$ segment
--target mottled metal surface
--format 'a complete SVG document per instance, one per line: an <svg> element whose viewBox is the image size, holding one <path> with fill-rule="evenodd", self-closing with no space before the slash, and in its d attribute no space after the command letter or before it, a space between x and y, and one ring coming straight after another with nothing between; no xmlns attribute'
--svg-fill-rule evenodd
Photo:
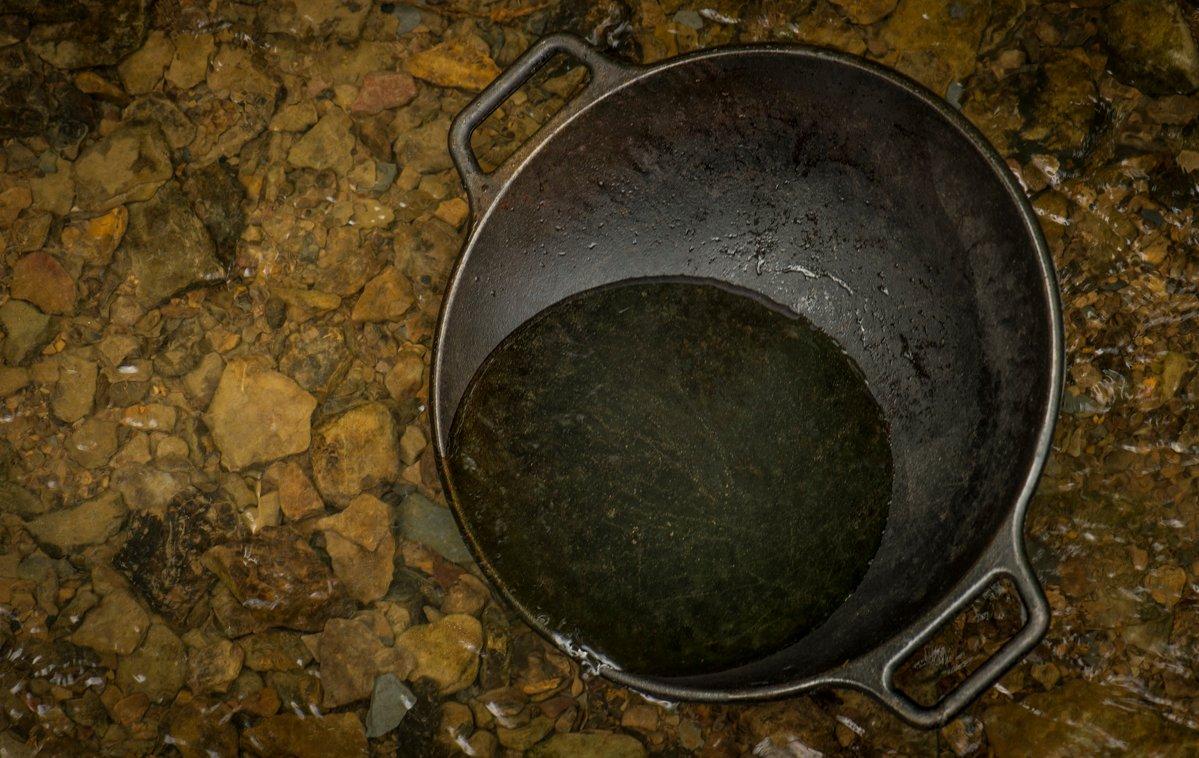
<svg viewBox="0 0 1199 758"><path fill-rule="evenodd" d="M453 430L449 466L467 525L506 589L558 636L633 674L678 675L716 672L777 652L822 622L857 587L881 541L891 494L891 458L885 422L858 369L832 340L776 306L702 282L645 281L584 292L542 312L503 342L481 367L459 409Z"/></svg>

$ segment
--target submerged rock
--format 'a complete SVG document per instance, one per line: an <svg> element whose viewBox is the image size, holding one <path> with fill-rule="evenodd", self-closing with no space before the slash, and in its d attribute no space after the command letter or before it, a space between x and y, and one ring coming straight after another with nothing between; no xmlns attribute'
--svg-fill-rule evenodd
<svg viewBox="0 0 1199 758"><path fill-rule="evenodd" d="M1185 17L1175 0L1118 0L1105 10L1100 30L1103 40L1112 53L1111 66L1121 79L1153 95L1162 95L1194 92L1199 86L1199 52Z"/></svg>
<svg viewBox="0 0 1199 758"><path fill-rule="evenodd" d="M470 686L474 681L479 669L479 657L483 642L482 628L478 620L470 616L458 614L452 614L432 623L413 627L402 633L395 643L395 647L411 657L414 665L408 680L430 679L437 686L442 694L451 694Z"/></svg>
<svg viewBox="0 0 1199 758"><path fill-rule="evenodd" d="M298 168L310 168L318 171L331 169L342 176L353 167L353 150L355 142L352 130L353 123L349 115L339 108L333 107L324 115L294 144L288 154L288 164Z"/></svg>
<svg viewBox="0 0 1199 758"><path fill-rule="evenodd" d="M365 285L361 294L352 311L351 317L353 321L362 322L397 321L411 308L415 301L411 285L403 275L393 266L389 266Z"/></svg>
<svg viewBox="0 0 1199 758"><path fill-rule="evenodd" d="M224 266L232 265L236 252L237 243L240 238L246 222L243 208L244 190L237 178L236 171L224 160L219 160L189 172L183 184L183 190L190 202L192 208L207 230L214 244L216 256Z"/></svg>
<svg viewBox="0 0 1199 758"><path fill-rule="evenodd" d="M951 83L964 81L974 70L983 30L988 20L989 6L981 3L945 3L940 0L901 0L882 26L880 37L891 50L886 61L931 89L939 95L945 95Z"/></svg>
<svg viewBox="0 0 1199 758"><path fill-rule="evenodd" d="M13 45L0 49L0 139L21 138L35 136L45 137L54 146L60 148L78 145L99 121L99 110L94 101L61 73L30 53L25 45Z"/></svg>
<svg viewBox="0 0 1199 758"><path fill-rule="evenodd" d="M459 88L471 91L480 91L499 75L500 70L491 57L486 42L475 36L450 40L438 44L409 58L406 64L407 71L413 76L441 87Z"/></svg>
<svg viewBox="0 0 1199 758"><path fill-rule="evenodd" d="M29 530L40 542L48 543L64 553L70 553L84 546L100 544L116 534L125 518L127 510L117 493L109 492L73 507L52 511L33 520L26 525Z"/></svg>
<svg viewBox="0 0 1199 758"><path fill-rule="evenodd" d="M348 504L352 498L367 489L396 480L400 472L397 426L390 410L384 404L373 402L353 408L324 423L315 430L311 449L312 470L317 487L325 498L340 506Z"/></svg>
<svg viewBox="0 0 1199 758"><path fill-rule="evenodd" d="M169 701L178 693L186 681L187 669L184 646L181 640L164 624L152 624L139 648L132 653L121 658L117 670L117 683L125 693L143 693L153 702L159 703Z"/></svg>
<svg viewBox="0 0 1199 758"><path fill-rule="evenodd" d="M168 143L158 126L142 123L123 125L83 151L74 166L77 204L85 211L105 211L128 202L149 200L173 174Z"/></svg>
<svg viewBox="0 0 1199 758"><path fill-rule="evenodd" d="M398 517L401 534L407 539L421 543L430 548L449 560L462 564L471 563L472 557L463 539L452 514L449 509L434 503L418 493L414 492L406 497L399 506Z"/></svg>
<svg viewBox="0 0 1199 758"><path fill-rule="evenodd" d="M270 461L307 450L310 443L310 418L317 401L287 376L267 368L260 362L248 359L236 359L226 364L208 411L208 422L225 466L232 470L239 470L251 465Z"/></svg>
<svg viewBox="0 0 1199 758"><path fill-rule="evenodd" d="M122 239L127 228L128 212L124 206L119 206L101 215L72 222L62 229L61 241L65 254L88 265L106 265Z"/></svg>
<svg viewBox="0 0 1199 758"><path fill-rule="evenodd" d="M294 758L324 758L332 755L350 757L367 755L368 747L365 731L357 715L353 713L338 713L321 716L303 716L288 714L272 716L243 732L241 738L241 746L243 750L258 756L290 756Z"/></svg>
<svg viewBox="0 0 1199 758"><path fill-rule="evenodd" d="M41 251L28 254L19 259L13 266L10 282L10 293L13 297L31 302L44 312L54 314L67 314L74 311L76 298L76 288L74 279L53 256Z"/></svg>
<svg viewBox="0 0 1199 758"><path fill-rule="evenodd" d="M174 182L162 188L150 201L131 204L128 230L122 248L129 257L138 300L146 307L153 307L191 287L224 279L225 273L216 257L214 245L205 228L188 204L185 196Z"/></svg>
<svg viewBox="0 0 1199 758"><path fill-rule="evenodd" d="M104 653L130 654L138 646L150 625L150 618L131 594L122 590L112 590L106 594L97 606L89 611L81 624L70 637L71 642Z"/></svg>
<svg viewBox="0 0 1199 758"><path fill-rule="evenodd" d="M11 366L22 364L35 352L43 347L53 336L51 318L32 305L19 300L10 300L0 306L0 330L5 335L2 345L2 356L5 362Z"/></svg>
<svg viewBox="0 0 1199 758"><path fill-rule="evenodd" d="M384 673L376 678L372 691L370 704L365 723L367 737L371 739L381 737L396 728L416 702L416 695L393 673Z"/></svg>
<svg viewBox="0 0 1199 758"><path fill-rule="evenodd" d="M583 732L556 734L545 742L532 748L527 755L531 758L642 758L648 754L642 743L632 736L605 731Z"/></svg>
<svg viewBox="0 0 1199 758"><path fill-rule="evenodd" d="M370 697L375 679L382 673L390 672L404 676L411 667L411 662L398 650L383 644L370 628L359 620L331 619L326 625L316 644L324 695L323 706L327 708L337 707Z"/></svg>
<svg viewBox="0 0 1199 758"><path fill-rule="evenodd" d="M109 2L99 2L75 5L67 14L69 19L40 25L33 28L27 39L29 46L41 57L58 68L73 69L113 65L141 45L146 36L148 21L147 0L113 0Z"/></svg>

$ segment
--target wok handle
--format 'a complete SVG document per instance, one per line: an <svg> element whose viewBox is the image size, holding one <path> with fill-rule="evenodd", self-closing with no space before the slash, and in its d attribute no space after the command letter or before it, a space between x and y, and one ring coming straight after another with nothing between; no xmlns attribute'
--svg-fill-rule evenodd
<svg viewBox="0 0 1199 758"><path fill-rule="evenodd" d="M1048 604L1023 549L1017 525L1010 539L999 538L970 576L967 587L919 622L916 635L899 635L898 642L851 665L845 682L870 692L909 723L924 728L939 727L950 721L995 683L1039 643L1048 629L1050 616ZM1019 593L1026 615L1023 628L960 684L935 704L927 707L920 705L896 688L894 678L895 671L944 625L949 622L993 583L1004 578L1011 580Z"/></svg>
<svg viewBox="0 0 1199 758"><path fill-rule="evenodd" d="M597 96L621 81L632 68L619 63L606 56L580 38L570 34L553 34L538 40L455 117L449 133L449 150L467 191L473 215L477 219L503 185L505 172L503 165L490 174L482 170L470 144L471 136L477 127L556 54L568 54L583 63L590 73L590 79L583 90L542 126L541 132L551 132L551 124L560 123Z"/></svg>

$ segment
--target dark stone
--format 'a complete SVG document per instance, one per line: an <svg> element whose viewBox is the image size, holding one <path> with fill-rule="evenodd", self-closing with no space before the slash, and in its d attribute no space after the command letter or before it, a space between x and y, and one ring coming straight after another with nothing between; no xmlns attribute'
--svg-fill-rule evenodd
<svg viewBox="0 0 1199 758"><path fill-rule="evenodd" d="M623 0L601 0L597 2L588 2L584 0L569 0L560 4L547 25L548 29L569 31L585 38L594 46L631 61L639 61L641 56L640 47L634 34L634 14L631 5Z"/></svg>
<svg viewBox="0 0 1199 758"><path fill-rule="evenodd" d="M78 90L63 74L30 53L23 44L0 49L0 140L44 135L57 149L76 145L97 125L98 110L92 98Z"/></svg>
<svg viewBox="0 0 1199 758"><path fill-rule="evenodd" d="M149 0L101 0L96 2L64 4L72 11L68 17L59 20L60 11L45 14L48 22L34 27L28 38L29 46L41 57L59 68L73 69L116 64L127 55L141 47L148 31L147 7ZM42 6L53 6L59 3L38 3Z"/></svg>
<svg viewBox="0 0 1199 758"><path fill-rule="evenodd" d="M113 564L130 582L153 609L175 624L188 625L193 610L200 610L196 603L206 596L213 579L200 562L201 556L211 547L221 542L236 538L239 532L239 521L232 507L225 502L210 502L195 494L182 495L171 503L164 516L146 512L132 514L128 539L113 559Z"/></svg>
<svg viewBox="0 0 1199 758"><path fill-rule="evenodd" d="M190 172L184 182L183 189L189 200L193 209L207 230L213 241L217 258L227 267L231 265L235 257L237 243L245 226L246 220L243 208L244 190L238 179L236 170L224 158Z"/></svg>

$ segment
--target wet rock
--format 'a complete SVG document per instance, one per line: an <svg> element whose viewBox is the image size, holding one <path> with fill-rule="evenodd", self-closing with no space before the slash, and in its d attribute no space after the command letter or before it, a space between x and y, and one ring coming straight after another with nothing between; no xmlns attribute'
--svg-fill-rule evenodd
<svg viewBox="0 0 1199 758"><path fill-rule="evenodd" d="M1122 80L1154 95L1193 93L1199 86L1199 53L1186 20L1177 3L1172 0L1119 0L1105 9L1100 30L1103 40L1112 53L1111 66Z"/></svg>
<svg viewBox="0 0 1199 758"><path fill-rule="evenodd" d="M134 429L155 432L173 432L177 417L177 413L174 407L167 405L155 403L133 405L124 409L119 416L119 424Z"/></svg>
<svg viewBox="0 0 1199 758"><path fill-rule="evenodd" d="M1170 609L1177 605L1187 584L1187 575L1185 570L1175 565L1165 565L1154 568L1145 576L1144 586L1149 592L1154 601Z"/></svg>
<svg viewBox="0 0 1199 758"><path fill-rule="evenodd" d="M207 414L208 423L225 466L232 470L239 470L251 465L270 461L307 450L310 442L310 418L317 401L285 375L265 367L260 361L236 358L225 367Z"/></svg>
<svg viewBox="0 0 1199 758"><path fill-rule="evenodd" d="M335 575L342 580L349 594L361 603L370 604L387 594L394 573L395 541L390 531L390 514L380 501L368 495L360 495L346 511L353 511L350 519L337 521L335 525L346 533L326 528L324 537Z"/></svg>
<svg viewBox="0 0 1199 758"><path fill-rule="evenodd" d="M207 408L215 392L226 365L218 352L210 352L205 354L194 368L184 375L182 383L185 392L197 408Z"/></svg>
<svg viewBox="0 0 1199 758"><path fill-rule="evenodd" d="M161 703L171 700L184 685L188 673L183 642L164 624L152 624L139 647L132 653L121 658L117 670L117 684L126 693L143 693L153 702Z"/></svg>
<svg viewBox="0 0 1199 758"><path fill-rule="evenodd" d="M50 544L66 555L82 547L103 543L117 533L126 517L126 509L118 494L110 492L72 507L53 511L28 522L26 526L39 542Z"/></svg>
<svg viewBox="0 0 1199 758"><path fill-rule="evenodd" d="M125 207L119 206L103 214L92 218L73 221L62 229L61 241L65 255L81 261L87 265L107 265L124 235L127 226L128 212Z"/></svg>
<svg viewBox="0 0 1199 758"><path fill-rule="evenodd" d="M275 99L279 90L279 85L268 69L257 60L251 50L233 45L222 45L212 61L207 74L207 83L214 92L236 96L240 99L251 96L270 102L272 112Z"/></svg>
<svg viewBox="0 0 1199 758"><path fill-rule="evenodd" d="M406 105L415 98L417 91L414 79L408 74L402 72L378 71L363 76L362 84L356 99L350 106L350 110L355 113L375 114Z"/></svg>
<svg viewBox="0 0 1199 758"><path fill-rule="evenodd" d="M232 721L222 717L220 710L194 700L184 703L178 703L172 707L166 722L167 740L185 758L207 758L237 754L238 732Z"/></svg>
<svg viewBox="0 0 1199 758"><path fill-rule="evenodd" d="M830 0L854 24L865 25L874 24L887 16L897 6L897 0Z"/></svg>
<svg viewBox="0 0 1199 758"><path fill-rule="evenodd" d="M94 362L77 356L67 355L58 360L58 377L51 402L51 406L55 416L66 423L74 423L91 412L97 384L97 367Z"/></svg>
<svg viewBox="0 0 1199 758"><path fill-rule="evenodd" d="M266 472L266 480L276 486L282 513L289 521L298 521L322 513L324 509L324 502L298 463L292 462L281 462L272 465Z"/></svg>
<svg viewBox="0 0 1199 758"><path fill-rule="evenodd" d="M0 306L0 330L5 334L2 350L4 361L11 366L22 364L34 353L42 348L53 336L50 317L42 313L32 305L18 300L10 300Z"/></svg>
<svg viewBox="0 0 1199 758"><path fill-rule="evenodd" d="M150 201L131 204L128 230L121 248L129 255L138 300L146 307L153 307L190 287L223 279L225 273L217 259L212 241L203 225L190 208L184 195L173 181L161 189Z"/></svg>
<svg viewBox="0 0 1199 758"><path fill-rule="evenodd" d="M380 266L379 236L370 234L363 235L351 227L339 227L329 231L325 247L321 249L317 261L318 277L323 288L342 296L352 295L363 287Z"/></svg>
<svg viewBox="0 0 1199 758"><path fill-rule="evenodd" d="M537 716L523 726L510 728L498 727L496 731L499 743L504 747L511 750L525 751L531 748L553 730L554 722L544 716Z"/></svg>
<svg viewBox="0 0 1199 758"><path fill-rule="evenodd" d="M76 296L76 288L74 279L53 256L41 251L27 254L14 264L10 281L10 293L13 297L33 303L45 313L58 314L66 314L74 311Z"/></svg>
<svg viewBox="0 0 1199 758"><path fill-rule="evenodd" d="M1125 705L1127 690L1084 680L1074 680L1052 691L1030 695L1019 701L988 708L982 715L990 749L998 756L1098 755L1110 751L1113 745L1120 745L1119 751L1134 755L1178 754L1199 749L1199 740L1194 731L1173 723L1143 706ZM1085 730L1077 727L1085 723Z"/></svg>
<svg viewBox="0 0 1199 758"><path fill-rule="evenodd" d="M438 118L399 137L395 145L395 151L399 164L406 169L410 167L422 174L436 173L450 169L453 165L447 147L449 120L445 118Z"/></svg>
<svg viewBox="0 0 1199 758"><path fill-rule="evenodd" d="M400 471L396 422L386 405L372 402L353 408L322 424L314 433L311 450L312 470L316 485L325 499L341 506L348 504L352 498L365 490L393 481L398 478Z"/></svg>
<svg viewBox="0 0 1199 758"><path fill-rule="evenodd" d="M113 65L142 44L146 34L148 23L145 0L116 0L109 2L74 6L68 20L34 26L27 39L28 45L42 58L58 68L71 69Z"/></svg>
<svg viewBox="0 0 1199 758"><path fill-rule="evenodd" d="M265 30L271 33L282 34L303 39L322 39L331 36L342 41L354 41L360 36L364 22L371 7L370 2L343 2L339 0L290 0L290 2L273 3L265 6L261 17Z"/></svg>
<svg viewBox="0 0 1199 758"><path fill-rule="evenodd" d="M331 388L329 384L339 376L349 357L342 330L334 326L322 324L307 327L288 336L285 342L284 351L279 360L279 368L305 389L314 392L326 392Z"/></svg>
<svg viewBox="0 0 1199 758"><path fill-rule="evenodd" d="M127 124L121 126L96 143L85 148L75 163L76 202L83 210L96 212L105 211L128 202L149 200L173 174L168 143L158 126L147 124Z"/></svg>
<svg viewBox="0 0 1199 758"><path fill-rule="evenodd" d="M149 617L131 594L122 590L112 590L105 595L98 605L89 611L81 624L69 638L72 643L93 649L101 653L112 653L127 655L133 652L142 640L150 625Z"/></svg>
<svg viewBox="0 0 1199 758"><path fill-rule="evenodd" d="M405 348L400 351L394 364L385 377L384 384L393 400L402 401L411 399L420 389L423 383L424 367L424 362L419 352L414 349Z"/></svg>
<svg viewBox="0 0 1199 758"><path fill-rule="evenodd" d="M418 426L413 425L406 427L401 437L399 446L401 460L406 466L415 463L426 447L427 443L423 433Z"/></svg>
<svg viewBox="0 0 1199 758"><path fill-rule="evenodd" d="M446 41L410 57L406 63L406 70L413 76L441 87L459 88L471 91L480 91L499 75L500 70L491 57L486 42L474 35Z"/></svg>
<svg viewBox="0 0 1199 758"><path fill-rule="evenodd" d="M355 140L352 131L352 121L348 114L334 106L318 120L316 124L294 144L288 154L288 163L293 167L320 170L332 169L342 176L353 167L353 151Z"/></svg>
<svg viewBox="0 0 1199 758"><path fill-rule="evenodd" d="M375 679L383 672L398 672L402 677L412 665L394 648L384 645L368 626L357 620L331 619L317 641L317 657L320 663L321 680L324 690L323 706L327 708L337 707L370 697Z"/></svg>
<svg viewBox="0 0 1199 758"><path fill-rule="evenodd" d="M27 368L15 367L10 367L0 366L0 398L6 397L20 390L29 385L30 381L30 374Z"/></svg>
<svg viewBox="0 0 1199 758"><path fill-rule="evenodd" d="M187 484L168 472L138 464L118 466L114 462L114 470L112 476L112 485L119 492L129 508L136 511L160 511L166 508L169 502L185 490ZM121 457L123 450L118 452L114 459ZM148 458L148 443L145 444Z"/></svg>
<svg viewBox="0 0 1199 758"><path fill-rule="evenodd" d="M34 55L23 45L11 45L0 50L0 139L42 136L58 149L77 146L98 123L99 113L95 102L63 75Z"/></svg>
<svg viewBox="0 0 1199 758"><path fill-rule="evenodd" d="M318 121L318 114L312 101L304 100L298 103L283 105L276 113L269 125L272 132L297 132L306 131Z"/></svg>
<svg viewBox="0 0 1199 758"><path fill-rule="evenodd" d="M395 647L410 657L414 664L409 680L429 679L436 684L442 694L451 694L466 688L473 683L478 673L480 652L483 642L482 626L474 617L463 615L448 615L437 621L408 629L396 640Z"/></svg>
<svg viewBox="0 0 1199 758"><path fill-rule="evenodd" d="M416 695L393 673L384 673L376 678L371 695L370 705L365 720L366 736L371 739L381 737L396 728L416 702Z"/></svg>
<svg viewBox="0 0 1199 758"><path fill-rule="evenodd" d="M187 90L204 81L208 71L208 63L215 49L215 41L211 34L185 34L174 37L174 55L165 76L166 80L175 87L181 90Z"/></svg>
<svg viewBox="0 0 1199 758"><path fill-rule="evenodd" d="M1086 147L1098 114L1098 96L1093 79L1094 73L1086 60L1080 56L1064 55L1051 60L1042 68L1042 81L1033 98L1030 124L1020 135L1026 140L1039 142L1045 150L1067 157L1076 155Z"/></svg>
<svg viewBox="0 0 1199 758"><path fill-rule="evenodd" d="M352 311L352 319L357 322L395 321L400 319L411 307L415 301L410 284L395 267L389 266L364 286L363 291Z"/></svg>
<svg viewBox="0 0 1199 758"><path fill-rule="evenodd" d="M322 716L300 716L292 714L284 714L270 717L242 733L241 746L243 750L255 755L264 756L286 755L295 758L323 758L330 755L345 756L367 756L368 747L365 732L357 715L353 713L339 713Z"/></svg>
<svg viewBox="0 0 1199 758"><path fill-rule="evenodd" d="M190 648L187 653L188 685L194 693L199 694L212 692L224 693L240 673L244 659L244 652L238 644L215 635L205 634L196 629L191 629L184 638Z"/></svg>
<svg viewBox="0 0 1199 758"><path fill-rule="evenodd" d="M303 669L314 657L301 640L298 634L275 630L262 632L242 638L239 642L245 652L245 666L256 671L286 671Z"/></svg>
<svg viewBox="0 0 1199 758"><path fill-rule="evenodd" d="M125 576L153 609L175 624L185 623L191 616L193 610L204 610L199 603L213 581L201 565L201 556L214 544L237 535L237 516L227 504L213 503L195 496L184 496L173 502L163 515L151 513L135 513L130 520L128 539L113 558L113 566Z"/></svg>
<svg viewBox="0 0 1199 758"><path fill-rule="evenodd" d="M9 235L9 249L18 253L36 250L44 245L53 219L51 213L44 211L30 211L21 215L13 225Z"/></svg>
<svg viewBox="0 0 1199 758"><path fill-rule="evenodd" d="M145 94L155 89L162 79L162 75L174 56L174 46L170 39L163 32L155 30L149 33L142 47L125 58L117 68L127 91L135 95Z"/></svg>
<svg viewBox="0 0 1199 758"><path fill-rule="evenodd" d="M456 229L460 227L465 222L469 215L469 207L463 199L459 198L453 198L442 202L438 205L434 213L435 216Z"/></svg>
<svg viewBox="0 0 1199 758"><path fill-rule="evenodd" d="M68 456L79 465L85 468L94 469L104 466L116 451L118 443L117 426L114 422L94 417L86 420L72 431L67 441L66 447Z"/></svg>
<svg viewBox="0 0 1199 758"><path fill-rule="evenodd" d="M329 618L348 616L353 610L354 604L346 595L341 583L308 544L289 530L277 529L261 534L253 540L233 542L210 549L204 556L204 563L221 581L253 624L251 631L260 631L273 627L284 627L304 631L320 631Z"/></svg>
<svg viewBox="0 0 1199 758"><path fill-rule="evenodd" d="M191 204L192 208L207 230L214 244L217 257L225 267L231 266L235 256L237 244L246 223L243 207L244 191L233 167L224 160L219 160L190 172L183 184L183 189Z"/></svg>
<svg viewBox="0 0 1199 758"><path fill-rule="evenodd" d="M530 758L642 758L647 755L647 751L637 739L631 736L604 731L582 732L557 734L529 751Z"/></svg>
<svg viewBox="0 0 1199 758"><path fill-rule="evenodd" d="M444 557L457 563L466 564L472 561L469 551L462 538L452 514L447 508L437 505L418 493L412 493L403 500L399 507L398 516L400 531L405 538L422 544L434 550Z"/></svg>
<svg viewBox="0 0 1199 758"><path fill-rule="evenodd" d="M165 97L156 95L147 95L134 100L124 109L123 116L126 121L140 121L157 125L162 132L169 146L178 151L192 143L197 133L197 127L175 103Z"/></svg>
<svg viewBox="0 0 1199 758"><path fill-rule="evenodd" d="M885 60L890 64L916 79L940 95L945 95L951 83L964 81L974 70L982 33L988 19L988 6L975 3L944 3L939 0L901 0L882 27L881 38L891 51Z"/></svg>

